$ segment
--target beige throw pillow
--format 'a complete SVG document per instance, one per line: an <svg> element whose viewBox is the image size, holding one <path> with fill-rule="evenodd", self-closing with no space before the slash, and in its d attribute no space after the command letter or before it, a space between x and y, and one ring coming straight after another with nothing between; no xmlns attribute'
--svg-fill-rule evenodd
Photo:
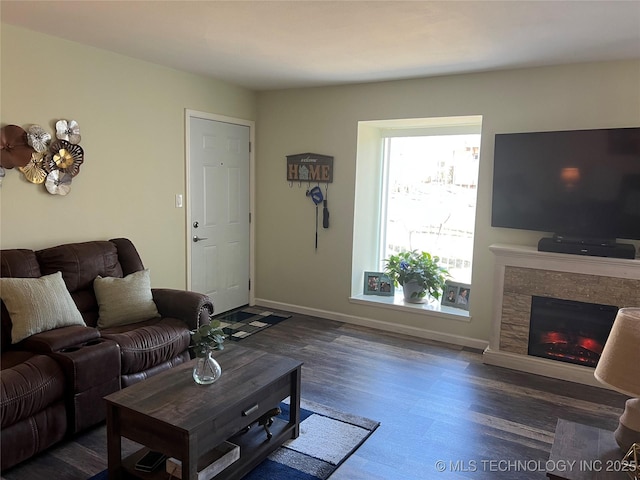
<svg viewBox="0 0 640 480"><path fill-rule="evenodd" d="M149 270L142 270L133 273L123 278L98 276L94 281L94 289L99 306L99 317L97 325L100 329L140 322L160 316L152 296Z"/></svg>
<svg viewBox="0 0 640 480"><path fill-rule="evenodd" d="M0 278L0 297L5 304L10 315L12 323L12 343L17 343L34 334L70 325L86 325L64 282L61 272L36 278Z"/></svg>

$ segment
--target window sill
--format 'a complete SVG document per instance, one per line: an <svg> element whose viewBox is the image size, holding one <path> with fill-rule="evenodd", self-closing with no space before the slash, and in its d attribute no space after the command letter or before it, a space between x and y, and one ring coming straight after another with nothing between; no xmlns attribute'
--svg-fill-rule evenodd
<svg viewBox="0 0 640 480"><path fill-rule="evenodd" d="M471 322L471 317L468 311L461 309L440 305L439 301L435 300L429 303L419 304L413 304L405 302L401 291L394 296L359 295L355 295L349 298L350 303L390 309L404 312L420 314L453 320Z"/></svg>

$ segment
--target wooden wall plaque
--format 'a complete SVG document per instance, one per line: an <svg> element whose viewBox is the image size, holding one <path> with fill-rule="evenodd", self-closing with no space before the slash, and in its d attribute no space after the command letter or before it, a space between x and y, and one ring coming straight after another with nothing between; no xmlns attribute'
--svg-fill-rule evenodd
<svg viewBox="0 0 640 480"><path fill-rule="evenodd" d="M333 156L324 155L312 153L303 153L301 154L287 155L287 181L292 182L333 183Z"/></svg>

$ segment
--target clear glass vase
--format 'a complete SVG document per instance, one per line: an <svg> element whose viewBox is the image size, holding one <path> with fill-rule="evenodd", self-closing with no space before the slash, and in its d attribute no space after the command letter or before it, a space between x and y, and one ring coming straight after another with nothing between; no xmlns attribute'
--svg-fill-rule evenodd
<svg viewBox="0 0 640 480"><path fill-rule="evenodd" d="M209 349L203 357L198 357L193 372L193 378L196 383L203 385L211 384L212 383L219 379L222 373L220 365L213 356L213 351Z"/></svg>

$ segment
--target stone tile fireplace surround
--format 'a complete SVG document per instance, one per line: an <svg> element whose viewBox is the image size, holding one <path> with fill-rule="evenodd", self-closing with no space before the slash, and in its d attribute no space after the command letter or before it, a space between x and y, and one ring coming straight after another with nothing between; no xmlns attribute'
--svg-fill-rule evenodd
<svg viewBox="0 0 640 480"><path fill-rule="evenodd" d="M485 363L590 385L601 386L593 376L593 368L528 355L529 331L532 297L536 296L621 307L640 306L640 259L633 260L540 252L534 247L517 246L496 244L489 247L496 259L495 277L494 309L490 342L484 353Z"/></svg>

